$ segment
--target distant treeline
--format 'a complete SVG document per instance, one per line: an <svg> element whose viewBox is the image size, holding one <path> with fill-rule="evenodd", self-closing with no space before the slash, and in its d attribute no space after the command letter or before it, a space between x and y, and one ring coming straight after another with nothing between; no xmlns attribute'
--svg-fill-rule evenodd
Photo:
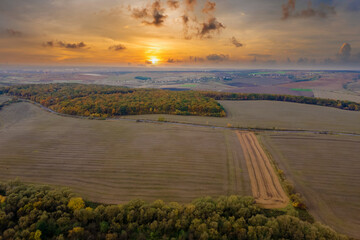
<svg viewBox="0 0 360 240"><path fill-rule="evenodd" d="M1 88L0 92L34 101L59 113L73 115L99 117L111 117L125 115L152 114L163 114L192 115L222 117L226 115L222 106L213 99L206 97L198 92L192 91L185 91L179 92L156 89L132 89L124 87L98 85L66 84L51 84L21 85Z"/></svg>
<svg viewBox="0 0 360 240"><path fill-rule="evenodd" d="M278 101L299 103L317 105L322 106L333 107L345 110L360 111L360 103L346 101L327 99L309 97L288 95L274 94L268 94L246 93L233 93L217 92L201 91L200 93L204 96L217 100L263 100Z"/></svg>
<svg viewBox="0 0 360 240"><path fill-rule="evenodd" d="M173 202L167 204L160 200L151 203L147 203L140 200L135 200L123 205L102 205L84 201L81 197L77 197L70 191L66 189L56 189L46 186L26 185L14 180L14 182L0 183L0 239L24 239L29 240L52 239L56 240L67 239L81 240L145 239L253 239L348 239L348 238L319 223L311 223L301 220L292 213L279 210L267 210L257 207L251 197L244 197L232 196L215 199L208 197L198 199L188 204L180 204Z"/></svg>

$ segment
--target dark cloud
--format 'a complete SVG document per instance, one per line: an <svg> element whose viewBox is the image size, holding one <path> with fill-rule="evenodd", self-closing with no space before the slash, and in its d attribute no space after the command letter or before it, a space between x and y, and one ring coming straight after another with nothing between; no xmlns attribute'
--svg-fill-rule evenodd
<svg viewBox="0 0 360 240"><path fill-rule="evenodd" d="M235 37L234 37L231 38L231 42L235 47L239 48L237 47L241 47L244 45L238 41Z"/></svg>
<svg viewBox="0 0 360 240"><path fill-rule="evenodd" d="M185 39L189 39L188 40L192 39L192 34L189 33L189 24L191 19L190 18L187 14L185 14L180 18L182 18L183 26L183 30ZM194 21L194 22L198 23L195 21Z"/></svg>
<svg viewBox="0 0 360 240"><path fill-rule="evenodd" d="M182 18L184 24L187 25L189 21L189 16L185 15L183 15Z"/></svg>
<svg viewBox="0 0 360 240"><path fill-rule="evenodd" d="M220 54L211 54L206 57L208 59L206 60L213 61L218 61L216 62L227 60L229 59L229 56L228 55Z"/></svg>
<svg viewBox="0 0 360 240"><path fill-rule="evenodd" d="M202 38L206 37L207 38L212 38L211 34L215 32L219 33L225 26L217 20L215 16L213 15L216 9L216 3L207 0L202 11L204 13L205 13L207 19L203 22L198 24L201 24L198 28L198 35Z"/></svg>
<svg viewBox="0 0 360 240"><path fill-rule="evenodd" d="M214 12L216 7L216 3L215 2L211 2L208 0L207 0L203 9L202 12L208 14Z"/></svg>
<svg viewBox="0 0 360 240"><path fill-rule="evenodd" d="M173 9L178 9L180 5L179 1L175 0L168 0L167 3L168 6Z"/></svg>
<svg viewBox="0 0 360 240"><path fill-rule="evenodd" d="M160 0L157 0L153 2L149 8L145 8L139 9L137 8L132 10L132 17L136 18L137 19L143 19L143 21L142 22L148 25L153 25L158 27L163 25L164 22L167 17L167 15L165 15L165 8L162 7Z"/></svg>
<svg viewBox="0 0 360 240"><path fill-rule="evenodd" d="M71 49L79 49L83 48L87 46L84 42L74 43L68 43L61 41L55 41L57 42L51 41L50 41L43 43L43 46L46 47L57 47Z"/></svg>
<svg viewBox="0 0 360 240"><path fill-rule="evenodd" d="M6 29L6 34L11 37L22 37L23 35L24 34L20 31L19 31L12 29Z"/></svg>
<svg viewBox="0 0 360 240"><path fill-rule="evenodd" d="M282 5L282 15L283 13L282 19L285 20L292 17L298 17L305 18L316 17L325 18L329 16L327 15L332 15L336 14L335 7L327 4L325 3L321 3L317 9L313 8L311 0L308 1L308 5L307 8L300 11L296 11L296 0L288 0L288 2L287 3Z"/></svg>
<svg viewBox="0 0 360 240"><path fill-rule="evenodd" d="M57 43L59 47L73 49L83 48L87 46L86 45L84 42L74 43L68 43L60 41L57 42Z"/></svg>
<svg viewBox="0 0 360 240"><path fill-rule="evenodd" d="M148 12L149 11L145 8L141 9L133 9L132 13L132 17L133 17L137 19L145 18L149 16Z"/></svg>
<svg viewBox="0 0 360 240"><path fill-rule="evenodd" d="M109 49L109 50L116 51L121 51L126 49L126 47L125 46L121 44L117 44L117 45L110 46Z"/></svg>
<svg viewBox="0 0 360 240"><path fill-rule="evenodd" d="M340 49L338 55L340 59L340 60L344 61L348 61L350 59L351 55L351 45L347 43L343 43L343 44Z"/></svg>
<svg viewBox="0 0 360 240"><path fill-rule="evenodd" d="M202 12L204 16L203 21L199 21L195 11L195 7L197 3L197 0L184 0L182 2L185 12L181 17L183 25L183 30L185 39L192 39L193 37L206 38L211 38L213 33L219 33L225 26L220 22L217 19L214 15L216 8L216 3L209 0L206 0ZM132 9L129 6L129 9L133 18L142 20L142 22L148 25L162 26L167 17L166 13L166 9L162 5L162 0L156 0L146 7L142 8L136 8ZM180 0L166 0L167 5L169 8L176 9L180 8Z"/></svg>
<svg viewBox="0 0 360 240"><path fill-rule="evenodd" d="M197 3L197 0L184 0L185 5L187 9L187 10L192 11L194 11L194 9Z"/></svg>
<svg viewBox="0 0 360 240"><path fill-rule="evenodd" d="M199 35L202 39L204 37L211 38L211 34L214 32L220 32L222 28L223 30L225 27L222 23L218 22L216 18L215 17L211 17L213 18L210 18L205 22L201 24L201 28L199 30Z"/></svg>

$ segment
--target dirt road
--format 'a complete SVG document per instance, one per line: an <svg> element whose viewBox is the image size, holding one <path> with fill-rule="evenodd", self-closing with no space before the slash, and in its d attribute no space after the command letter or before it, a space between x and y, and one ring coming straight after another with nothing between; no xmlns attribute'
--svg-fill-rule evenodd
<svg viewBox="0 0 360 240"><path fill-rule="evenodd" d="M277 176L271 164L269 159L263 150L258 141L254 133L245 131L237 131L236 133L241 144L249 173L251 185L252 192L256 202L260 205L265 208L280 208L284 207L288 204L289 200L281 185Z"/></svg>

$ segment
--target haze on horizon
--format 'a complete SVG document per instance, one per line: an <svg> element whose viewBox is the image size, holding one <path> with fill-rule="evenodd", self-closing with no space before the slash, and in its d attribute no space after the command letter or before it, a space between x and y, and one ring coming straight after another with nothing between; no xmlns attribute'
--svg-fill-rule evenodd
<svg viewBox="0 0 360 240"><path fill-rule="evenodd" d="M22 0L1 0L0 5L0 64L45 64L66 65L73 64L88 65L135 66L152 66L173 68L195 66L237 67L300 68L328 68L359 69L360 61L360 0L275 0L271 1L261 0L256 1L246 0L110 0L37 0L30 1Z"/></svg>

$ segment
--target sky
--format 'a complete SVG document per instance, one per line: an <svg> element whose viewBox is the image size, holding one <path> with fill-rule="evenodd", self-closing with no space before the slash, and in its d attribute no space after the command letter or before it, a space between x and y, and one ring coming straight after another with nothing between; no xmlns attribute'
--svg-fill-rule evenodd
<svg viewBox="0 0 360 240"><path fill-rule="evenodd" d="M212 67L265 68L323 68L360 69L360 0L198 0L14 0L0 0L0 64L10 64L89 65L112 66L171 67L207 66Z"/></svg>

